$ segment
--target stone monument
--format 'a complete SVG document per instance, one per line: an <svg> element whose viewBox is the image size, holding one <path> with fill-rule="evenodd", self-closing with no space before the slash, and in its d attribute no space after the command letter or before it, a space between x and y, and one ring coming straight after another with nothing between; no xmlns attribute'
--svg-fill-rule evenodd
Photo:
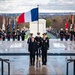
<svg viewBox="0 0 75 75"><path fill-rule="evenodd" d="M42 34L46 32L46 20L44 19L39 19L39 21L31 22L30 23L30 33L33 33L34 38L37 34L37 32L40 32L41 37L42 35Z"/></svg>

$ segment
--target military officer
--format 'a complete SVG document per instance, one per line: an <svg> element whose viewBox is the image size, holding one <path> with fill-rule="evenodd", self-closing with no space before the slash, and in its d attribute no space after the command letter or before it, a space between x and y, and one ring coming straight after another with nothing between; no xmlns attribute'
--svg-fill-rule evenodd
<svg viewBox="0 0 75 75"><path fill-rule="evenodd" d="M16 33L17 35L17 40L20 41L20 37L21 33L19 29L18 28Z"/></svg>
<svg viewBox="0 0 75 75"><path fill-rule="evenodd" d="M60 40L63 41L64 36L64 32L62 27L59 34L60 36Z"/></svg>
<svg viewBox="0 0 75 75"><path fill-rule="evenodd" d="M7 31L7 40L10 41L10 35L11 37L10 32L10 31Z"/></svg>
<svg viewBox="0 0 75 75"><path fill-rule="evenodd" d="M6 35L6 34L5 30L2 31L2 35L3 39L2 37L3 41L5 41Z"/></svg>
<svg viewBox="0 0 75 75"><path fill-rule="evenodd" d="M15 29L13 29L12 34L13 41L15 41L16 37L16 34Z"/></svg>
<svg viewBox="0 0 75 75"><path fill-rule="evenodd" d="M69 38L69 34L68 29L66 29L65 34L65 40L67 41Z"/></svg>
<svg viewBox="0 0 75 75"><path fill-rule="evenodd" d="M23 30L22 29L21 36L22 41L24 41L25 37L25 31Z"/></svg>
<svg viewBox="0 0 75 75"><path fill-rule="evenodd" d="M46 38L46 33L43 34L42 43L42 65L46 65L47 63L47 51L49 48L49 40L47 36Z"/></svg>
<svg viewBox="0 0 75 75"><path fill-rule="evenodd" d="M69 33L70 33L70 41L73 41L73 34L74 32L72 28Z"/></svg>

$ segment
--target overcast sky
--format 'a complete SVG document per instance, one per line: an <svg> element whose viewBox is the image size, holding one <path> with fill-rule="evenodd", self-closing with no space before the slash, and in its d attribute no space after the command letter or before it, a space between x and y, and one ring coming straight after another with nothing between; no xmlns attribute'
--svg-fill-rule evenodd
<svg viewBox="0 0 75 75"><path fill-rule="evenodd" d="M74 12L75 12L75 0L0 0L0 13L19 13L26 12L33 8L37 7L38 4L39 6L39 12L65 12L63 11L67 12L65 11Z"/></svg>

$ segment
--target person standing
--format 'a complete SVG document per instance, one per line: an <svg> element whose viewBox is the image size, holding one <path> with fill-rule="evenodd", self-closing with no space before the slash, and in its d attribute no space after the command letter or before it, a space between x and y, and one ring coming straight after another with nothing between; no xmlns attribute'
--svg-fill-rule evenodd
<svg viewBox="0 0 75 75"><path fill-rule="evenodd" d="M19 29L18 28L16 33L17 35L17 40L20 41L20 37L21 33Z"/></svg>
<svg viewBox="0 0 75 75"><path fill-rule="evenodd" d="M10 31L7 31L7 40L10 41Z"/></svg>
<svg viewBox="0 0 75 75"><path fill-rule="evenodd" d="M64 36L64 32L62 28L61 29L59 33L60 37L60 40L63 41Z"/></svg>
<svg viewBox="0 0 75 75"><path fill-rule="evenodd" d="M75 40L75 30L74 28L73 37L74 42Z"/></svg>
<svg viewBox="0 0 75 75"><path fill-rule="evenodd" d="M69 38L69 34L68 29L66 29L65 34L65 40L67 41Z"/></svg>
<svg viewBox="0 0 75 75"><path fill-rule="evenodd" d="M2 30L0 28L0 41L2 38Z"/></svg>
<svg viewBox="0 0 75 75"><path fill-rule="evenodd" d="M40 57L41 56L40 51L41 53L40 49L41 51L41 38L40 33L37 33L37 37L36 35L35 40L37 43L37 51L36 49L37 57L37 61L38 59L38 55Z"/></svg>
<svg viewBox="0 0 75 75"><path fill-rule="evenodd" d="M46 65L47 63L47 51L49 48L49 40L47 36L46 38L46 33L43 34L42 43L42 65Z"/></svg>
<svg viewBox="0 0 75 75"><path fill-rule="evenodd" d="M73 34L74 32L72 28L69 33L70 33L70 41L73 41Z"/></svg>
<svg viewBox="0 0 75 75"><path fill-rule="evenodd" d="M4 31L3 29L2 36L3 41L5 41L6 35L5 29Z"/></svg>
<svg viewBox="0 0 75 75"><path fill-rule="evenodd" d="M15 29L13 29L12 34L13 41L15 41L16 37L16 34Z"/></svg>
<svg viewBox="0 0 75 75"><path fill-rule="evenodd" d="M25 37L25 32L26 31L22 30L21 35L22 41L24 41Z"/></svg>
<svg viewBox="0 0 75 75"><path fill-rule="evenodd" d="M36 43L34 37L32 37L31 40L29 48L28 52L29 50L30 54L30 65L35 65L35 55L36 47Z"/></svg>
<svg viewBox="0 0 75 75"><path fill-rule="evenodd" d="M27 42L28 44L28 51L30 51L30 45L32 36L33 38L33 33L30 33L30 35Z"/></svg>

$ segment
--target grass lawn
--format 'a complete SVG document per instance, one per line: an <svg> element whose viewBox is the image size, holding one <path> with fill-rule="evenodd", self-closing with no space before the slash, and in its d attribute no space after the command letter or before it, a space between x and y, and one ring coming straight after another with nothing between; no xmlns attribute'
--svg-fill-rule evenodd
<svg viewBox="0 0 75 75"><path fill-rule="evenodd" d="M25 34L25 39L28 39L29 35L29 32L26 36Z"/></svg>
<svg viewBox="0 0 75 75"><path fill-rule="evenodd" d="M29 32L26 36L25 34L25 39L28 39L29 35ZM47 37L50 39L51 38L47 33Z"/></svg>
<svg viewBox="0 0 75 75"><path fill-rule="evenodd" d="M51 38L47 33L47 37L50 39Z"/></svg>

